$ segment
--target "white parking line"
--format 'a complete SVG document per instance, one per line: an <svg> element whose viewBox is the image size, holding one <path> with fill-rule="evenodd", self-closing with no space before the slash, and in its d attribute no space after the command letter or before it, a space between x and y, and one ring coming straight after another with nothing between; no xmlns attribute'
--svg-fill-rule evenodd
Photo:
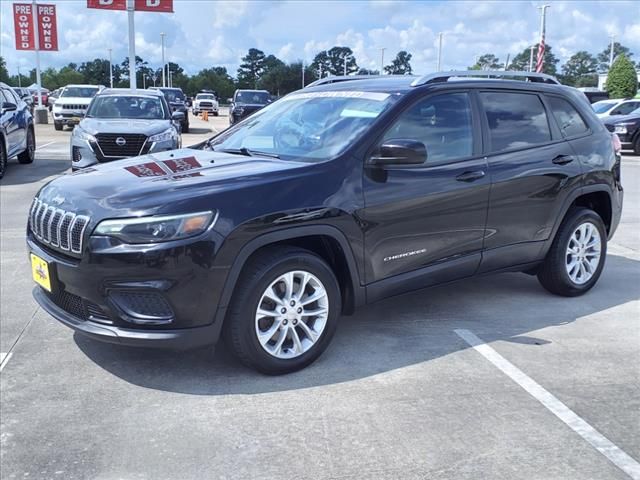
<svg viewBox="0 0 640 480"><path fill-rule="evenodd" d="M45 147L50 145L56 143L56 141L52 141L47 143L46 143L37 147L36 150L38 150Z"/></svg>
<svg viewBox="0 0 640 480"><path fill-rule="evenodd" d="M625 473L634 480L640 480L640 464L634 459L610 441L565 405L553 395L503 357L472 332L465 329L455 329L455 333L471 346L486 359L524 389L528 393L533 397Z"/></svg>
<svg viewBox="0 0 640 480"><path fill-rule="evenodd" d="M0 372L1 372L12 356L14 354L11 352L7 353L0 353Z"/></svg>

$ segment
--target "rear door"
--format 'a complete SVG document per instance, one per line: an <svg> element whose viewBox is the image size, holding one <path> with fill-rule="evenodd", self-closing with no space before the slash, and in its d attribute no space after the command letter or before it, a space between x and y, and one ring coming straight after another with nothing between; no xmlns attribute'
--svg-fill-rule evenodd
<svg viewBox="0 0 640 480"><path fill-rule="evenodd" d="M375 168L365 168L364 183L365 209L359 213L365 224L365 253L370 260L366 276L367 284L409 272L416 272L431 265L457 260L455 267L447 268L437 280L442 281L473 274L478 267L484 238L489 189L486 161L482 155L478 113L473 95L468 92L458 91L430 95L418 100L404 110L386 131L376 146L390 139L409 139L423 142L427 150L427 160L423 166Z"/></svg>
<svg viewBox="0 0 640 480"><path fill-rule="evenodd" d="M487 160L492 181L487 222L487 234L481 272L534 261L538 259L543 241L549 238L556 219L568 194L579 186L581 170L580 164L571 146L560 133L548 114L541 95L534 92L496 90L479 92L483 115Z"/></svg>

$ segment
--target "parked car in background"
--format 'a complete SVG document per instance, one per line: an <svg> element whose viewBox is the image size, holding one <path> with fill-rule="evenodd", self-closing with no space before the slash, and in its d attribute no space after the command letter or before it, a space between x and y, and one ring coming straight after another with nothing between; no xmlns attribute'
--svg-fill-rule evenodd
<svg viewBox="0 0 640 480"><path fill-rule="evenodd" d="M186 101L187 100L181 88L157 87L149 87L150 90L157 90L164 94L166 101L167 101L172 112L180 112L184 114L180 124L183 133L189 133L189 124L188 107Z"/></svg>
<svg viewBox="0 0 640 480"><path fill-rule="evenodd" d="M92 85L68 85L62 89L59 97L55 102L52 109L55 130L62 130L65 125L69 126L73 126L78 124L84 116L89 105L94 96L105 87Z"/></svg>
<svg viewBox="0 0 640 480"><path fill-rule="evenodd" d="M183 118L183 112L171 112L162 92L152 90L106 89L95 95L84 117L72 133L70 143L72 166L74 170L129 157L175 149L181 147L180 123Z"/></svg>
<svg viewBox="0 0 640 480"><path fill-rule="evenodd" d="M553 294L574 298L587 292L596 284L604 267L608 243L620 221L623 197L618 139L603 126L579 92L546 75L527 72L504 72L530 81L449 79L498 71L437 73L426 77L382 78L324 85L294 92L196 147L153 154L98 166L82 174L60 176L40 188L30 210L27 239L37 286L33 294L42 308L62 323L94 339L125 345L189 348L214 344L222 333L231 351L244 363L266 374L281 374L307 367L327 348L343 314L350 314L360 305L421 288L494 272L514 271L537 275L542 286Z"/></svg>
<svg viewBox="0 0 640 480"><path fill-rule="evenodd" d="M268 105L271 101L271 97L268 91L264 90L239 90L241 89L235 91L233 98L229 99L230 103L229 110L229 121L231 125L247 117Z"/></svg>
<svg viewBox="0 0 640 480"><path fill-rule="evenodd" d="M601 101L610 99L608 92L599 90L594 87L580 87L579 89L592 104Z"/></svg>
<svg viewBox="0 0 640 480"><path fill-rule="evenodd" d="M49 109L49 111L52 111L53 106L55 102L59 97L63 89L64 88L59 88L49 93L47 100L47 105Z"/></svg>
<svg viewBox="0 0 640 480"><path fill-rule="evenodd" d="M218 101L215 95L211 93L198 93L194 99L192 109L192 113L196 116L205 111L215 116L219 116L219 106Z"/></svg>
<svg viewBox="0 0 640 480"><path fill-rule="evenodd" d="M42 105L46 107L48 102L49 89L43 88L41 90L42 101ZM36 91L31 91L32 94L32 98L35 106L38 106L38 92Z"/></svg>
<svg viewBox="0 0 640 480"><path fill-rule="evenodd" d="M18 162L22 164L28 164L34 162L36 142L33 117L27 103L8 85L0 82L0 178L4 177L8 161L12 157L17 156Z"/></svg>
<svg viewBox="0 0 640 480"><path fill-rule="evenodd" d="M607 117L604 121L605 125L610 132L617 134L621 142L622 148L626 150L633 150L636 155L640 155L640 107L627 115L613 116Z"/></svg>
<svg viewBox="0 0 640 480"><path fill-rule="evenodd" d="M31 93L27 88L23 87L13 87L14 91L17 93L21 100L23 100L28 106L32 115L33 115L34 111L34 102Z"/></svg>
<svg viewBox="0 0 640 480"><path fill-rule="evenodd" d="M627 115L640 107L640 99L610 99L597 102L592 104L592 107L597 116L602 119L610 116L623 115Z"/></svg>

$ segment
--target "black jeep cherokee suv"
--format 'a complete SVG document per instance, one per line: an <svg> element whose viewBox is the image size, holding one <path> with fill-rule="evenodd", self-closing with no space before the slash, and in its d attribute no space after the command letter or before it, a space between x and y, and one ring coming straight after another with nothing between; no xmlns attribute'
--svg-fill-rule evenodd
<svg viewBox="0 0 640 480"><path fill-rule="evenodd" d="M544 288L564 297L583 294L596 284L604 265L607 245L619 222L624 192L620 183L620 157L611 134L595 116L581 92L555 84L546 76L528 74L529 81L451 79L442 74L423 78L382 78L317 86L292 93L195 148L176 150L105 164L53 180L41 189L30 210L28 240L37 302L60 322L96 339L128 345L187 347L214 344L222 332L236 355L248 365L268 374L286 373L308 365L327 347L341 317L360 305L386 297L445 282L498 271L520 271L537 275Z"/></svg>

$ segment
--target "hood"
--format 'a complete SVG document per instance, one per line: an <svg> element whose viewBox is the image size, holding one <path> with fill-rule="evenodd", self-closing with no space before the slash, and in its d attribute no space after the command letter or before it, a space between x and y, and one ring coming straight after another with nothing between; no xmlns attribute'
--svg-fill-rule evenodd
<svg viewBox="0 0 640 480"><path fill-rule="evenodd" d="M222 192L277 180L281 181L301 174L310 167L308 163L259 157L249 157L218 152L193 150L185 148L106 163L56 178L42 188L37 197L44 202L62 209L89 216L97 221L104 218L149 215L161 213L177 213L185 211L193 205L195 200L201 198L204 205L211 205L208 200Z"/></svg>
<svg viewBox="0 0 640 480"><path fill-rule="evenodd" d="M268 105L268 103L264 104L243 103L238 102L239 103L235 103L235 107L236 106L244 108L254 108L259 109L257 108L262 108Z"/></svg>
<svg viewBox="0 0 640 480"><path fill-rule="evenodd" d="M89 98L85 97L59 97L55 100L57 105L72 104L84 104L88 105L91 101L93 97Z"/></svg>
<svg viewBox="0 0 640 480"><path fill-rule="evenodd" d="M101 133L121 133L144 134L148 136L163 132L171 126L171 121L167 119L152 120L144 119L109 119L85 118L80 123L80 127L84 130L93 135Z"/></svg>
<svg viewBox="0 0 640 480"><path fill-rule="evenodd" d="M619 123L628 122L640 121L640 114L631 114L629 115L621 115L609 116L604 120L603 120L605 124L615 125Z"/></svg>

